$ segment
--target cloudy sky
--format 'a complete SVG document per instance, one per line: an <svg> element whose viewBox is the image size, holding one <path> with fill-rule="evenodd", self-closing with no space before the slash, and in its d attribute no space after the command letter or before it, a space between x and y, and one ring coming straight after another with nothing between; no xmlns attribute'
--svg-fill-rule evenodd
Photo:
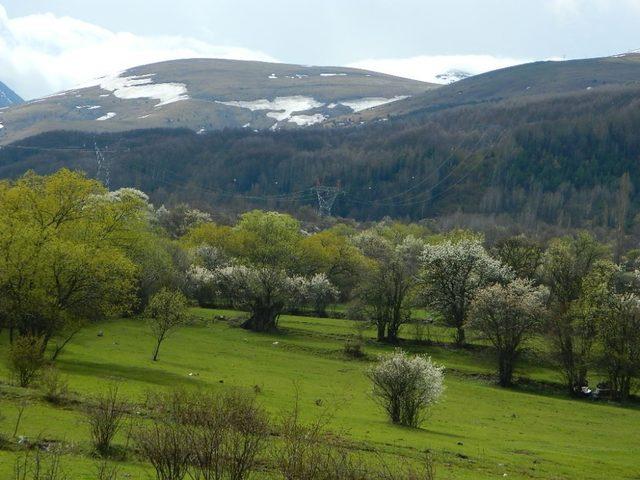
<svg viewBox="0 0 640 480"><path fill-rule="evenodd" d="M532 60L604 56L640 48L640 0L249 0L55 0L0 0L0 78L25 98L33 98L71 87L88 79L137 65L173 58L206 57L246 59L320 65L357 66L428 81L448 69L461 69L476 73Z"/></svg>

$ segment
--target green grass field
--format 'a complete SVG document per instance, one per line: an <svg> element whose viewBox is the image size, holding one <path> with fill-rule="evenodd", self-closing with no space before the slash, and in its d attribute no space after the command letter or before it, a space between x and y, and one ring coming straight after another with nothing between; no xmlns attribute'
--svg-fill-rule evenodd
<svg viewBox="0 0 640 480"><path fill-rule="evenodd" d="M119 320L84 329L56 362L68 379L71 391L81 399L106 388L111 381L119 381L120 391L134 401L141 401L147 391L182 386L215 390L231 387L259 388L258 399L274 416L293 405L296 391L304 417L332 414L331 428L352 441L354 447L366 451L372 447L388 454L414 459L427 449L434 454L438 479L485 479L500 478L523 479L640 479L640 409L590 401L572 400L562 394L500 389L486 377L494 370L490 351L410 346L410 350L425 352L448 368L445 395L420 430L390 425L369 395L370 386L363 373L369 361L348 360L341 351L345 338L354 333L353 322L346 320L283 316L279 334L255 334L219 321L183 328L163 344L158 363L150 360L153 341L141 320ZM0 391L1 431L7 439L0 455L0 479L10 479L17 453L16 440L12 438L20 404L27 403L16 435L64 442L67 453L63 457L65 469L73 480L94 480L95 459L91 458L87 427L77 404L55 407L43 402L37 389L21 389L8 385L9 374L3 363L0 375L4 382ZM131 455L118 463L124 478L146 479L151 471ZM517 374L538 380L559 381L558 374L549 367L525 363ZM370 358L392 349L370 341L365 348ZM195 309L197 316L213 319L216 314L239 315L235 312ZM437 328L431 335L447 338L447 330ZM121 434L115 443L124 446L127 435ZM1 338L2 349L6 350L7 339Z"/></svg>

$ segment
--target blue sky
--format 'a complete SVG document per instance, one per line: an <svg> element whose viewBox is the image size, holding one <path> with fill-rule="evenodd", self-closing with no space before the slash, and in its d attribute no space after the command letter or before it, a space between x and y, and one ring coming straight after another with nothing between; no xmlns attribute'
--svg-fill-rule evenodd
<svg viewBox="0 0 640 480"><path fill-rule="evenodd" d="M357 0L144 0L89 1L85 0L0 0L0 78L26 97L41 96L105 73L143 63L187 56L215 56L229 58L269 60L306 64L359 66L431 81L435 74L451 68L469 69L474 73L530 60L603 56L640 48L640 0Z"/></svg>

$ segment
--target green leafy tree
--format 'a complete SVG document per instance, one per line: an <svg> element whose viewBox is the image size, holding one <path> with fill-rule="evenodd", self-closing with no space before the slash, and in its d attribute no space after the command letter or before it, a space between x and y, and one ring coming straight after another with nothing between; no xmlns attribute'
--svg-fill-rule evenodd
<svg viewBox="0 0 640 480"><path fill-rule="evenodd" d="M580 387L586 384L588 367L592 359L592 351L595 335L594 326L590 311L594 303L585 297L585 281L592 273L596 265L608 255L608 250L587 233L581 233L572 237L564 237L553 241L545 254L543 262L543 279L550 291L549 304L549 332L553 341L556 357L565 377L567 388L571 395ZM599 281L589 280L597 286ZM592 296L596 293L592 291L587 294Z"/></svg>
<svg viewBox="0 0 640 480"><path fill-rule="evenodd" d="M419 268L419 259L424 247L424 242L410 235L399 240L399 243L394 243L386 238L372 231L367 231L357 237L353 240L369 261L370 268L364 273L362 283L357 291L358 296L363 304L368 308L370 316L377 325L377 337L379 341L397 342L401 325L409 321L411 317L412 294L414 293L417 282L416 276Z"/></svg>
<svg viewBox="0 0 640 480"><path fill-rule="evenodd" d="M128 311L135 301L136 266L130 257L131 250L140 242L140 233L146 229L148 220L148 205L144 194L131 188L108 193L100 184L77 173L66 170L61 170L53 175L44 176L28 173L14 182L4 182L0 188L0 313L1 317L9 320L10 339L15 332L43 337L45 345L56 335L74 335L78 328L67 328ZM61 338L61 345L67 344L68 338Z"/></svg>
<svg viewBox="0 0 640 480"><path fill-rule="evenodd" d="M144 313L151 331L155 339L155 346L153 351L152 360L157 361L161 345L167 337L177 329L185 324L189 318L188 309L188 302L185 296L180 292L167 289L163 289L151 297L151 298Z"/></svg>

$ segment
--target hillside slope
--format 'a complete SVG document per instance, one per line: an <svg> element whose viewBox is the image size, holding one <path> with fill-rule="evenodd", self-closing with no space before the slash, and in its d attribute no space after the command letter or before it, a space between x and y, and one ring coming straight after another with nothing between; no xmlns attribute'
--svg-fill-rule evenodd
<svg viewBox="0 0 640 480"><path fill-rule="evenodd" d="M110 132L149 128L187 128L202 133L225 128L274 129L303 127L319 123L327 119L421 94L435 85L357 69L330 67L319 67L213 59L187 59L136 67L125 72L95 80L75 89L32 101L5 111L3 117L5 126L0 142L4 143L51 130L76 130L90 132Z"/></svg>
<svg viewBox="0 0 640 480"><path fill-rule="evenodd" d="M600 90L618 87L627 87L640 86L640 53L630 53L608 57L565 61L548 61L525 64L498 70L466 78L459 81L392 104L380 106L357 115L356 121L369 121L376 118L427 113L460 106L499 101L553 96L571 93L587 92L596 93Z"/></svg>

